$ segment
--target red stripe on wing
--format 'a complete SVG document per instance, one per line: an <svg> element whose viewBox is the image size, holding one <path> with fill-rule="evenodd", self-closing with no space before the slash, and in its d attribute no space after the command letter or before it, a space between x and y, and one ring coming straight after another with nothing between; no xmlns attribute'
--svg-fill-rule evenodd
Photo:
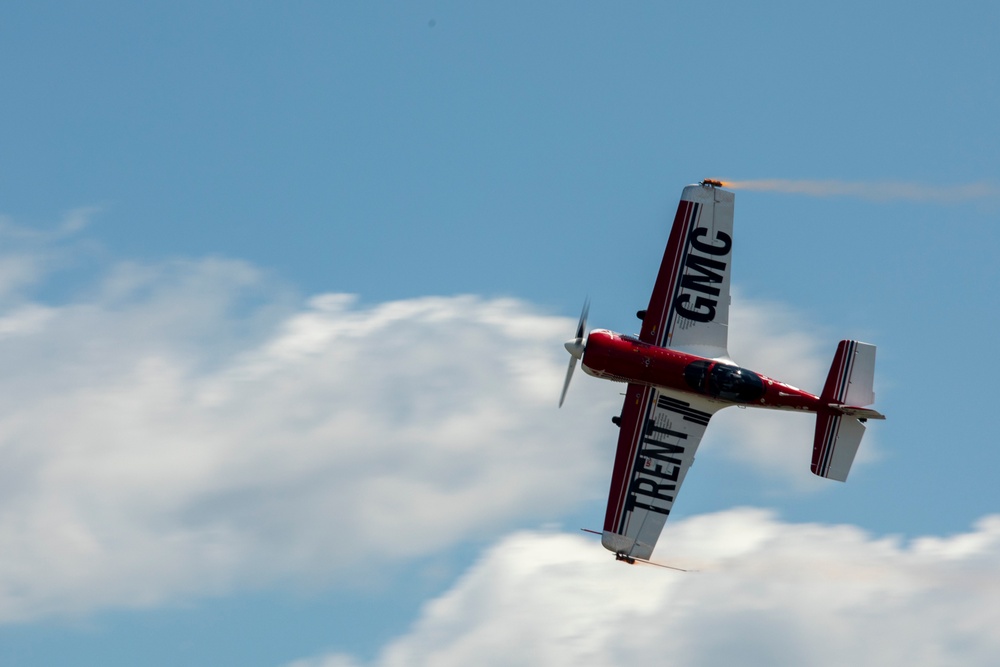
<svg viewBox="0 0 1000 667"><path fill-rule="evenodd" d="M661 346L666 344L666 329L669 325L670 307L683 266L691 224L691 219L697 208L696 202L680 200L669 238L649 303L639 338L644 342Z"/></svg>
<svg viewBox="0 0 1000 667"><path fill-rule="evenodd" d="M607 507L604 530L613 533L621 533L620 526L635 460L639 448L642 426L650 405L650 395L653 390L649 387L635 384L628 384L621 417L620 430Z"/></svg>

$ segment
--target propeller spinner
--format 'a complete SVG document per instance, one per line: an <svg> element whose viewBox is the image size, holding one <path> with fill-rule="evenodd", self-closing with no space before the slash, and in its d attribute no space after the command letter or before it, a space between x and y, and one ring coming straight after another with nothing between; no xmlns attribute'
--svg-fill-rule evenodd
<svg viewBox="0 0 1000 667"><path fill-rule="evenodd" d="M583 357L586 345L586 325L589 308L589 299L585 301L579 320L575 338L565 342L564 347L571 356L559 403L559 408L563 404L577 361Z"/></svg>

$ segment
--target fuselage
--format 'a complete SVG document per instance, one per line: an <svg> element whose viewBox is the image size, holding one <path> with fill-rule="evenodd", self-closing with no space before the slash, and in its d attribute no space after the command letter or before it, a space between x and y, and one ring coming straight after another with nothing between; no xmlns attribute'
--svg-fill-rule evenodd
<svg viewBox="0 0 1000 667"><path fill-rule="evenodd" d="M716 360L644 343L636 338L606 330L594 330L588 335L582 359L583 370L588 374L599 378L666 388L699 395L722 404L775 409L818 411L821 405L820 397L790 385L738 366L727 360Z"/></svg>

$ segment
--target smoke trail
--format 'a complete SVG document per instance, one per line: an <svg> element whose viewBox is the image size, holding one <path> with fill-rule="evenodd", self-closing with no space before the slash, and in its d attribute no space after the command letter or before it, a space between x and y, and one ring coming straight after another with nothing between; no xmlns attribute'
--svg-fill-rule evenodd
<svg viewBox="0 0 1000 667"><path fill-rule="evenodd" d="M833 180L813 180L768 179L764 180L724 181L725 187L736 189L788 193L819 197L833 197L838 196L853 197L875 201L901 200L905 201L945 203L999 196L1000 190L995 185L984 182L970 183L948 186L940 186L901 182L849 182Z"/></svg>

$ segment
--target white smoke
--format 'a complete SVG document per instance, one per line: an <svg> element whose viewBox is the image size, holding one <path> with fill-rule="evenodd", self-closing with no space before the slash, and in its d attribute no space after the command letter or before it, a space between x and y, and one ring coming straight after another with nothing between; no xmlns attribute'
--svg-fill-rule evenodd
<svg viewBox="0 0 1000 667"><path fill-rule="evenodd" d="M944 186L894 181L876 182L854 182L835 180L762 179L758 180L725 181L724 186L730 189L787 193L819 197L851 197L874 201L886 201L895 200L916 202L949 203L972 199L983 199L1000 195L1000 187L983 181Z"/></svg>

